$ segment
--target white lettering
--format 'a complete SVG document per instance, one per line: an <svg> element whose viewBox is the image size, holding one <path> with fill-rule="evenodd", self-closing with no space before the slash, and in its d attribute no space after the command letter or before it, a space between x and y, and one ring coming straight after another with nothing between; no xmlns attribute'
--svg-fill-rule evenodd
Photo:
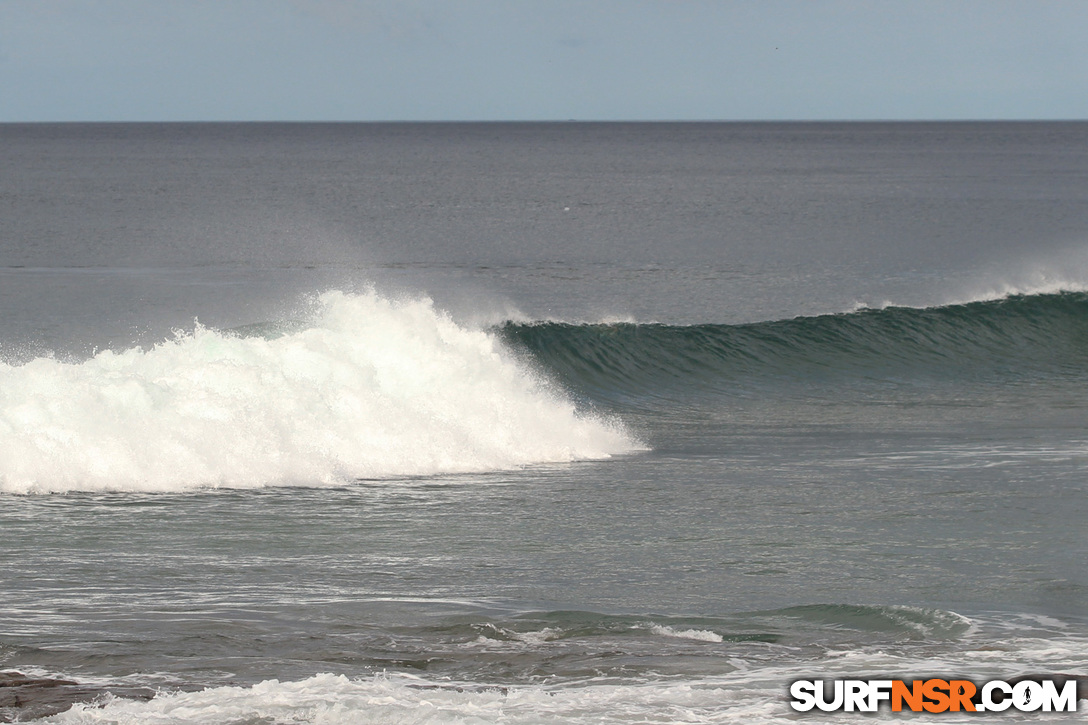
<svg viewBox="0 0 1088 725"><path fill-rule="evenodd" d="M868 698L868 706L867 711L872 712L876 712L879 708L880 701L890 701L891 696L892 680L872 680L868 682L870 687Z"/></svg>
<svg viewBox="0 0 1088 725"><path fill-rule="evenodd" d="M867 701L869 688L865 680L846 680L844 684L844 708L846 712L861 711L868 711Z"/></svg>
<svg viewBox="0 0 1088 725"><path fill-rule="evenodd" d="M1054 711L1076 712L1077 706L1077 682L1073 679L1068 679L1063 687L1062 692L1058 692L1056 684L1051 680L1042 681L1043 697L1043 710L1047 712Z"/></svg>
<svg viewBox="0 0 1088 725"><path fill-rule="evenodd" d="M821 711L830 712L837 710L842 707L844 699L844 684L842 680L835 680L833 683L833 698L830 702L825 699L826 691L824 681L816 681L819 685L816 691L816 705Z"/></svg>
<svg viewBox="0 0 1088 725"><path fill-rule="evenodd" d="M1042 686L1034 681L1026 680L1016 684L1013 688L1013 703L1017 710L1024 712L1029 712L1037 710L1042 706Z"/></svg>
<svg viewBox="0 0 1088 725"><path fill-rule="evenodd" d="M1012 707L1021 712L1077 712L1078 681L1070 678L1060 688L1053 679L1024 680L1012 685L1006 681L995 680L984 683L979 691L979 701L972 705L965 694L974 690L973 684L965 680L952 680L950 685L942 680L927 680L921 692L936 692L942 699L933 704L932 695L927 695L931 701L914 700L911 687L904 690L897 689L905 682L897 680L851 680L797 680L790 685L791 708L799 712L807 712L815 708L825 712L840 710L847 712L878 712L882 702L888 702L899 708L905 703L912 709L928 709L937 706L937 711L966 709L981 712L1003 712ZM943 695L947 690L951 699ZM893 698L893 691L899 694Z"/></svg>
<svg viewBox="0 0 1088 725"><path fill-rule="evenodd" d="M985 684L981 693L983 708L978 708L987 711L992 711L999 712L1007 710L1012 704L1011 697L1013 690L1005 681L995 680ZM1000 691L1003 696L1001 700L994 701L993 694L995 690Z"/></svg>
<svg viewBox="0 0 1088 725"><path fill-rule="evenodd" d="M806 712L812 709L816 703L816 684L812 681L798 680L791 685L790 689L790 693L793 698L790 704L793 709L800 712Z"/></svg>

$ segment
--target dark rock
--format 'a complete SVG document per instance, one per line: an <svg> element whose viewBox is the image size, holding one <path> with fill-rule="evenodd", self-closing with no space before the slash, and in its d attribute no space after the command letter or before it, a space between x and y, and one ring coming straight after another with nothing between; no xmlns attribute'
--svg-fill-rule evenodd
<svg viewBox="0 0 1088 725"><path fill-rule="evenodd" d="M15 671L0 672L0 722L13 722L21 720L30 720L60 713L81 702L93 702L109 694L128 699L150 700L156 692L148 688L124 686L107 686L87 685L63 679L30 677Z"/></svg>

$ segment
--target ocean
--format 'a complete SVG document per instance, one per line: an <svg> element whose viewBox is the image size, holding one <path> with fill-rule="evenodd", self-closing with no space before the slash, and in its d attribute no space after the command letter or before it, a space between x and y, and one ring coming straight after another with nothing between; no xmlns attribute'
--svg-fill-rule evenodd
<svg viewBox="0 0 1088 725"><path fill-rule="evenodd" d="M804 679L955 677L979 682L1088 671L1088 123L0 124L0 671L0 719L70 723L432 723L979 722L986 714L800 713L790 707L790 683ZM1079 714L1006 711L999 721L1069 721L1088 713L1084 700Z"/></svg>

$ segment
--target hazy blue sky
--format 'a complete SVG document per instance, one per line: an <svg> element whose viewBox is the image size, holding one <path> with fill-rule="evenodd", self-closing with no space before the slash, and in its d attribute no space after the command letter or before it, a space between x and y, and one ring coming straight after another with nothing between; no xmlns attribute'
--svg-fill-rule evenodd
<svg viewBox="0 0 1088 725"><path fill-rule="evenodd" d="M0 121L131 120L802 119L1088 118L1088 0L248 0L0 0Z"/></svg>

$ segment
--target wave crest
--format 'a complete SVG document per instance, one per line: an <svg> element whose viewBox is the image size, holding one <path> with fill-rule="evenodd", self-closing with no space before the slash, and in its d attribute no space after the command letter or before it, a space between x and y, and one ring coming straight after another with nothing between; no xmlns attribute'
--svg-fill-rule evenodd
<svg viewBox="0 0 1088 725"><path fill-rule="evenodd" d="M318 297L312 323L274 338L241 336L200 327L148 350L104 351L76 365L42 357L20 366L0 364L0 490L19 493L82 490L179 490L204 486L329 485L354 479L487 471L532 464L608 457L638 446L617 423L584 414L505 353L495 334L458 325L426 299L393 301L372 293L356 295L333 291Z"/></svg>
<svg viewBox="0 0 1088 725"><path fill-rule="evenodd" d="M735 389L753 381L941 378L974 379L1036 374L1084 375L1088 358L1088 292L1058 292L927 308L888 307L837 314L738 325L708 324L677 326L657 324L622 324L508 323L499 330L508 343L531 353L572 387L602 398L667 394L677 389Z"/></svg>

